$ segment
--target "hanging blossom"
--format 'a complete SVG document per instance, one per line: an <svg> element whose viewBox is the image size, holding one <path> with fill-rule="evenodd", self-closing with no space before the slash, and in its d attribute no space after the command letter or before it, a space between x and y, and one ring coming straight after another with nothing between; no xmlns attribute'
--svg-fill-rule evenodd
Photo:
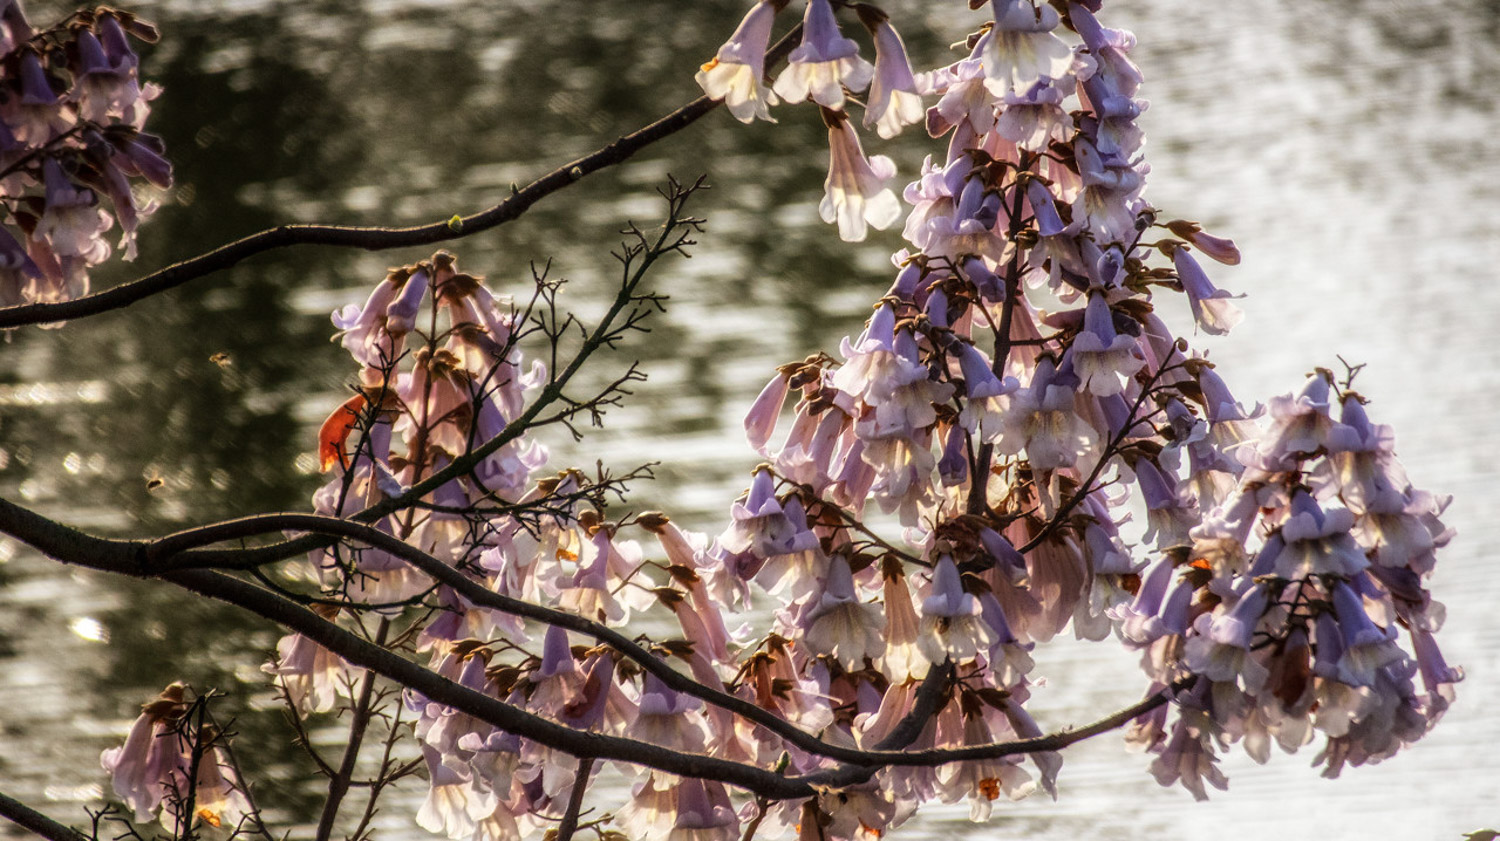
<svg viewBox="0 0 1500 841"><path fill-rule="evenodd" d="M1440 521L1447 498L1416 489L1394 461L1390 433L1366 419L1361 398L1335 396L1332 376L1320 371L1298 392L1246 410L1207 361L1158 316L1157 296L1182 294L1202 332L1226 333L1242 316L1207 276L1196 253L1232 266L1241 259L1235 244L1183 219L1160 223L1145 200L1142 74L1131 58L1135 36L1100 24L1095 3L994 2L992 25L969 39L971 56L910 81L911 91L937 95L925 126L948 147L930 156L906 192L908 248L894 255L898 273L859 340L846 342L842 361L797 363L780 368L745 422L750 440L795 484L796 526L834 553L794 568L813 582L799 589L778 574L776 594L796 593L778 628L811 651L796 672L865 717L861 739L878 740L908 708L911 686L868 687L844 672L869 662L890 681L912 680L943 659L961 663L973 685L1004 691L1023 715L1035 644L1072 627L1080 638L1101 639L1113 631L1140 653L1151 692L1171 692L1172 704L1136 721L1128 738L1154 756L1150 771L1164 784L1181 784L1198 797L1227 784L1216 757L1233 743L1263 761L1272 742L1292 752L1321 736L1327 773L1385 757L1422 736L1450 705L1462 671L1448 664L1433 639L1443 611L1422 584L1451 533ZM848 791L802 816L835 837L869 836L924 799L969 799L978 818L1000 794L1027 790L1012 762L983 767L884 772L878 791ZM932 572L911 579L887 558L874 582L840 548L872 499L900 522L905 551ZM866 126L892 119L896 91L910 84L885 15L857 6L878 47ZM997 738L1008 726L952 704L908 749ZM770 445L779 413L794 389L802 391L784 446ZM821 45L834 43L822 3L807 7ZM1154 565L1132 556L1133 534L1158 548ZM1145 504L1144 532L1129 532L1131 497ZM1063 306L1033 302L1029 290L1046 287ZM877 646L869 624L877 609L887 620ZM1047 523L1067 507L1065 525Z"/></svg>
<svg viewBox="0 0 1500 841"><path fill-rule="evenodd" d="M749 124L757 118L773 122L769 109L779 101L774 93L766 87L764 61L775 16L786 4L788 0L760 0L745 17L730 39L718 50L714 58L703 65L694 78L710 99L723 100L734 118Z"/></svg>
<svg viewBox="0 0 1500 841"><path fill-rule="evenodd" d="M206 699L187 700L188 687L176 682L166 687L157 699L144 705L123 746L106 750L101 757L102 767L109 773L115 794L132 809L137 822L153 821L162 805L180 827L198 819L212 826L236 828L252 810L233 765L229 762L220 733L211 725L203 723L200 708ZM191 798L194 805L194 816L176 815Z"/></svg>
<svg viewBox="0 0 1500 841"><path fill-rule="evenodd" d="M1026 91L1040 79L1061 79L1067 74L1073 62L1073 50L1052 32L1059 24L1059 14L1049 5L1035 6L1031 0L993 0L994 22L982 51L986 85L995 96L1003 96L1013 91Z"/></svg>
<svg viewBox="0 0 1500 841"><path fill-rule="evenodd" d="M89 270L110 258L113 248L105 237L118 222L124 259L135 259L137 226L158 207L145 185L164 191L173 181L160 139L143 131L158 86L139 81L139 61L130 39L156 41L156 28L129 13L104 7L74 16L68 26L38 31L27 20L18 2L5 6L5 28L10 41L6 65L20 72L0 79L0 166L10 171L0 181L10 211L0 222L7 227L6 238L24 243L25 260L13 255L0 266L9 275L0 281L0 306L67 301L89 293Z"/></svg>
<svg viewBox="0 0 1500 841"><path fill-rule="evenodd" d="M825 182L825 195L819 206L819 214L826 223L837 223L841 240L854 242L865 239L868 225L884 231L900 217L900 205L893 191L884 184L895 175L895 167L889 158L879 155L867 158L845 113L824 108L822 112L828 128L830 159L828 176Z"/></svg>
<svg viewBox="0 0 1500 841"><path fill-rule="evenodd" d="M865 127L876 129L880 137L888 139L897 135L905 126L922 122L925 116L921 93L903 42L884 12L868 4L860 4L855 7L861 21L872 34L876 49L874 72L866 102Z"/></svg>
<svg viewBox="0 0 1500 841"><path fill-rule="evenodd" d="M1228 301L1235 296L1214 286L1186 246L1179 246L1171 250L1175 270L1186 294L1195 319L1205 332L1215 335L1225 335L1243 319L1243 313Z"/></svg>
<svg viewBox="0 0 1500 841"><path fill-rule="evenodd" d="M860 56L857 43L842 36L829 0L808 0L803 22L803 39L799 46L789 55L787 68L777 79L773 87L774 92L789 103L797 103L809 99L827 109L841 110L844 102L844 86L854 91L864 90L870 84L874 74L874 67Z"/></svg>

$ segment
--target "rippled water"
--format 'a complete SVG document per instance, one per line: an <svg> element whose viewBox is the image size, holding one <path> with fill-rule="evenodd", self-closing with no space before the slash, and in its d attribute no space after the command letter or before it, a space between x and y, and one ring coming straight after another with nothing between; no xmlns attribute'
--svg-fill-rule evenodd
<svg viewBox="0 0 1500 841"><path fill-rule="evenodd" d="M1500 135L1492 80L1500 73L1500 13L1487 1L1213 3L1159 0L1111 4L1105 19L1136 31L1146 88L1152 202L1238 240L1245 263L1214 275L1219 285L1245 293L1246 322L1226 341L1198 340L1245 399L1293 389L1313 365L1368 362L1358 384L1376 420L1397 425L1400 450L1414 482L1456 496L1447 518L1460 535L1443 557L1432 589L1449 606L1448 655L1469 670L1456 707L1426 741L1392 761L1325 782L1306 766L1312 751L1257 767L1238 754L1225 760L1232 789L1201 805L1181 790L1162 790L1111 735L1070 750L1057 803L1037 799L998 809L994 824L973 830L959 808L933 808L903 834L916 839L966 832L1021 838L1329 837L1444 838L1500 822L1500 719L1488 702L1500 689L1500 589L1486 559L1500 538L1496 507L1500 291ZM179 170L174 200L144 230L139 268L147 270L271 224L293 220L408 225L466 212L696 95L690 75L744 11L736 2L540 3L158 3L145 6L166 35L146 71L168 88L153 117ZM304 249L264 257L158 300L52 332L24 332L0 350L0 492L90 530L138 535L254 511L304 507L316 480L297 464L352 368L328 338L327 311L362 297L387 266L426 255ZM637 159L549 198L519 222L454 246L466 267L503 282L550 258L583 312L594 309L614 278L608 252L624 219L654 219L653 189L667 176L709 173L715 188L699 206L711 225L693 260L664 269L657 284L673 298L669 314L619 359L642 358L653 379L582 446L557 441L555 462L661 463L658 481L638 487L633 506L663 508L710 532L754 460L737 435L739 415L779 361L834 348L888 283L894 234L845 245L815 218L825 158L816 114L783 108L781 125L744 127L717 113ZM180 599L167 588L61 569L8 543L0 550L0 787L74 823L100 795L99 751L120 738L138 703L175 678L234 691L241 730L268 749L255 774L263 800L292 821L306 814L313 795L287 773L292 759L256 670L277 632L223 607ZM1135 699L1142 685L1130 656L1107 644L1049 646L1036 657L1049 686L1032 703L1044 727L1080 723ZM916 55L934 63L961 31L962 4L888 3ZM916 137L884 150L910 175L924 150ZM409 826L392 803L390 827Z"/></svg>

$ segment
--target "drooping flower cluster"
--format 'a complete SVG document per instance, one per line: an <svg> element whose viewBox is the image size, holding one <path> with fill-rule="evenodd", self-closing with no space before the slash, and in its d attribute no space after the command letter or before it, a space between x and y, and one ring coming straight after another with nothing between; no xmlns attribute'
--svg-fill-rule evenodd
<svg viewBox="0 0 1500 841"><path fill-rule="evenodd" d="M165 689L157 699L144 705L123 746L104 751L100 763L110 775L116 795L133 810L136 821L151 821L165 803L165 814L173 816L184 828L193 818L215 826L234 828L250 813L250 805L218 732L198 714L205 698L188 699L185 685L176 682ZM191 805L192 817L182 814Z"/></svg>
<svg viewBox="0 0 1500 841"><path fill-rule="evenodd" d="M1028 710L1037 645L1066 632L1095 641L1114 635L1140 656L1150 695L1170 701L1136 718L1127 736L1153 754L1152 773L1199 795L1224 783L1214 757L1234 741L1263 761L1272 742L1292 751L1320 737L1326 773L1384 758L1421 737L1447 709L1462 673L1445 662L1434 638L1444 615L1423 584L1450 532L1439 520L1447 500L1416 489L1395 460L1390 429L1371 423L1350 383L1320 369L1298 393L1246 410L1207 361L1155 314L1156 296L1184 294L1198 329L1223 333L1240 317L1193 256L1237 263L1235 246L1182 219L1160 224L1147 201L1134 37L1097 21L1098 3L998 0L961 58L917 79L884 12L854 5L878 47L873 67L841 32L830 0L807 0L802 42L769 88L763 58L779 0L760 0L698 80L746 122L780 101L816 101L829 130L833 161L822 211L850 239L897 219L887 162L865 156L845 108L867 86L865 121L883 136L921 120L913 104L930 95L924 128L944 145L903 193L908 209L895 277L862 331L828 354L781 366L745 418L748 441L764 457L716 538L689 532L658 512L607 520L604 481L573 470L542 476L547 451L526 435L539 386L554 387L559 373L523 364L520 347L531 329L554 341L566 331L461 270L448 252L390 271L365 301L334 313L339 340L360 368L353 394L321 428L318 461L332 479L313 496L317 513L343 518L399 498L413 503L370 523L459 575L438 580L399 554L360 542L334 543L309 557L332 620L383 643L389 629L440 678L555 725L818 782L800 799L747 798L717 781L613 762L607 771L407 686L399 715L413 725L430 788L416 821L453 839L507 840L553 827L596 772L634 775L630 801L610 818L625 835L716 841L796 827L800 837L871 841L931 801L968 802L972 819L987 819L996 801L1056 790L1061 754L994 749L1043 732ZM353 668L308 639L286 636L270 671L298 716L360 706ZM847 766L787 735L787 727L841 750L981 750L937 767ZM106 756L121 796L139 810L164 777L120 773L128 748ZM774 728L716 702L725 694L776 719ZM603 632L628 628L629 646Z"/></svg>
<svg viewBox="0 0 1500 841"><path fill-rule="evenodd" d="M171 185L171 165L164 159L162 141L143 130L158 86L139 80L139 61L130 40L155 41L155 28L131 14L106 7L76 13L54 27L38 30L29 23L18 0L0 1L0 188L6 208L0 223L0 306L68 300L89 292L88 269L108 259L113 251L107 236L118 221L125 260L135 258L137 225L157 207L142 182L163 190Z"/></svg>
<svg viewBox="0 0 1500 841"><path fill-rule="evenodd" d="M1145 199L1142 75L1130 57L1134 36L1098 23L1098 3L993 0L991 24L968 41L969 56L926 76L927 130L948 145L904 192L909 208L896 278L860 336L844 340L840 360L822 356L781 367L745 422L751 444L767 457L748 495L766 534L805 534L796 553L736 537L746 526L740 516L713 549L730 570L787 601L777 630L821 659L803 678L874 667L888 683L887 700L944 660L964 671L966 685L1002 693L1017 710L1024 704L1031 646L1066 629L1091 640L1114 634L1140 653L1153 691L1168 692L1174 703L1137 722L1130 738L1156 755L1153 772L1202 796L1204 783L1223 784L1212 757L1236 740L1262 762L1272 741L1291 751L1322 735L1326 772L1386 757L1422 736L1447 708L1462 672L1445 664L1433 638L1444 614L1422 585L1450 532L1438 520L1447 500L1413 488L1392 455L1390 431L1366 420L1362 399L1321 371L1301 393L1246 412L1213 368L1155 314L1152 296L1182 292L1199 330L1222 335L1241 319L1227 293L1213 286L1196 255L1237 264L1237 249L1185 219L1162 223ZM802 46L775 87L790 102L807 86L824 109L844 107L836 85L857 91L862 80L851 42L835 40L821 3L809 2ZM937 794L924 772L891 770L875 777L897 813ZM864 523L869 499L905 526L903 548L875 537ZM1121 530L1132 509L1145 511L1143 544L1132 553ZM794 392L801 398L779 448L773 443L779 406ZM883 119L885 100L871 91L866 124ZM824 206L861 207L833 193ZM965 721L982 719L978 706L960 708ZM781 575L791 556L801 580ZM885 17L860 5L861 20Z"/></svg>
<svg viewBox="0 0 1500 841"><path fill-rule="evenodd" d="M857 42L842 35L830 0L809 0L805 8L802 43L790 54L788 66L769 89L765 84L764 55L769 44L774 18L789 0L759 0L732 36L697 76L698 83L710 97L723 100L735 118L748 123L758 118L773 121L769 107L780 102L797 103L810 100L820 106L829 131L830 163L820 214L826 222L837 223L841 239L863 241L870 226L883 231L900 217L896 195L885 185L895 174L894 164L884 156L866 157L857 134L844 111L847 98L844 91L867 91L864 125L888 139L923 118L922 87L912 69L904 44L885 13L868 3L853 6L875 42L876 58L874 65L860 56Z"/></svg>

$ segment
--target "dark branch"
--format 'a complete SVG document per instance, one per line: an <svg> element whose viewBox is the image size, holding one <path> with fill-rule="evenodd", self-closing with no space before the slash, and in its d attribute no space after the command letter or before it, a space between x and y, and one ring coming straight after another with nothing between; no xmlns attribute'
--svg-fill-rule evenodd
<svg viewBox="0 0 1500 841"><path fill-rule="evenodd" d="M578 821L587 789L588 780L594 764L592 758L582 758L579 762L572 788L563 818L557 828L553 841L570 841L578 825Z"/></svg>
<svg viewBox="0 0 1500 841"><path fill-rule="evenodd" d="M368 669L425 695L429 700L455 708L510 733L518 734L543 746L581 758L605 759L646 766L678 775L716 780L775 799L804 798L813 794L809 784L743 763L675 751L637 740L580 731L536 715L446 679L425 668L335 625L285 598L222 573L200 570L183 570L166 575L164 579L199 594L237 605L283 626L334 652L354 665Z"/></svg>
<svg viewBox="0 0 1500 841"><path fill-rule="evenodd" d="M623 136L589 154L554 169L493 206L455 221L446 220L405 228L319 225L284 225L259 232L110 289L68 301L30 304L0 309L0 329L78 319L125 307L141 300L233 266L257 254L298 245L315 245L356 248L374 251L449 241L489 230L520 217L538 201L602 169L625 162L642 149L689 126L720 104L704 95L632 133ZM796 44L801 32L800 23L766 53L767 68L780 61Z"/></svg>
<svg viewBox="0 0 1500 841"><path fill-rule="evenodd" d="M813 751L853 766L800 778L787 778L753 766L709 757L679 753L632 740L577 731L526 712L445 679L427 669L338 627L287 598L226 575L212 571L183 569L158 576L184 588L237 605L303 635L349 661L503 729L572 755L640 764L684 776L695 776L733 784L774 800L811 796L812 785L828 785L882 766L935 766L950 762L1056 750L1117 727L1169 701L1179 687L1158 692L1139 703L1085 727L1041 737L955 749L937 749L910 753L881 746L868 751L834 747L805 734L784 737L793 745L802 740L825 749ZM0 531L11 535L67 563L132 575L146 575L146 542L108 540L90 536L0 499ZM946 684L947 667L934 667L919 691L914 709L887 741L909 743L937 708ZM663 666L663 678L701 698L712 699L714 692ZM569 624L556 623L586 633L587 620L568 614L558 614ZM519 602L540 621L554 612L536 605ZM781 735L801 732L774 718L780 726L768 728ZM738 704L724 706L739 714L743 701L724 695ZM412 560L414 548L407 546L401 557ZM759 723L759 715L745 712L746 716ZM400 551L394 543L379 548ZM312 518L317 515L285 515Z"/></svg>
<svg viewBox="0 0 1500 841"><path fill-rule="evenodd" d="M27 830L51 841L93 841L88 836L77 830L53 820L32 808L0 792L0 815Z"/></svg>

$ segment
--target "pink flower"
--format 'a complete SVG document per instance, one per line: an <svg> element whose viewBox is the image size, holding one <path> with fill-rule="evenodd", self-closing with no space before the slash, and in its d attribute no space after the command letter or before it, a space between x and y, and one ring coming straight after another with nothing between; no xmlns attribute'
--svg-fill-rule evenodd
<svg viewBox="0 0 1500 841"><path fill-rule="evenodd" d="M175 683L166 688L157 700L144 706L142 713L135 721L123 746L106 750L101 757L102 769L111 774L113 790L134 811L137 821L149 821L167 794L167 785L173 773L181 773L180 762L182 756L177 737L170 732L176 719L183 711L184 685Z"/></svg>
<svg viewBox="0 0 1500 841"><path fill-rule="evenodd" d="M790 597L796 598L806 594L815 584L804 575L813 564L819 564L822 554L817 536L807 525L804 507L794 495L783 504L775 495L775 479L768 470L759 470L755 475L748 493L744 499L733 504L731 511L732 523L717 539L719 555L744 577L754 576L774 594L791 584L795 588Z"/></svg>
<svg viewBox="0 0 1500 841"><path fill-rule="evenodd" d="M125 53L111 58L95 35L87 30L81 30L77 40L79 66L76 83L80 117L103 125L110 115L121 117L134 116L132 109L141 98L141 90L136 79L136 60L124 38L123 33L119 33L118 43L125 46ZM101 27L112 25L117 32L120 26L111 15L101 19Z"/></svg>
<svg viewBox="0 0 1500 841"><path fill-rule="evenodd" d="M710 98L723 101L736 119L749 124L756 118L776 122L769 114L769 107L778 103L777 96L764 85L764 57L768 46L775 14L785 5L786 0L760 0L745 17L729 40L719 49L714 59L704 64L694 78Z"/></svg>
<svg viewBox="0 0 1500 841"><path fill-rule="evenodd" d="M1084 327L1076 336L1069 351L1074 370L1081 382L1081 388L1099 396L1108 396L1122 393L1126 382L1146 364L1133 336L1118 334L1113 325L1113 314L1104 292L1090 294L1084 317Z"/></svg>
<svg viewBox="0 0 1500 841"><path fill-rule="evenodd" d="M957 664L968 663L997 640L994 631L981 617L981 608L975 597L964 590L959 572L951 556L942 555L934 568L927 596L923 599L921 615L921 635L918 640L918 647L924 657L932 663L941 663L950 658Z"/></svg>
<svg viewBox="0 0 1500 841"><path fill-rule="evenodd" d="M1072 466L1080 455L1088 450L1094 437L1092 431L1075 410L1075 390L1067 383L1060 383L1054 361L1049 357L1043 357L1038 363L1030 385L1015 392L1004 417L1004 429L995 440L997 452L1016 454L1023 450L1034 469L1044 470Z"/></svg>
<svg viewBox="0 0 1500 841"><path fill-rule="evenodd" d="M1030 0L993 0L995 22L982 49L986 85L995 96L1002 96L1013 91L1026 91L1040 79L1061 79L1073 64L1073 50L1051 32L1059 24L1059 14L1050 6L1035 7Z"/></svg>
<svg viewBox="0 0 1500 841"><path fill-rule="evenodd" d="M1008 800L1017 801L1029 796L1037 787L1030 774L1020 767L1020 756L1011 756L991 759L962 761L937 768L938 794L944 802L951 803L967 797L970 806L969 820L980 823L989 819L994 801L1004 794ZM983 713L961 713L954 709L960 705L955 702L949 704L939 716L938 723L943 743L943 747L965 747L992 743L996 740Z"/></svg>
<svg viewBox="0 0 1500 841"><path fill-rule="evenodd" d="M651 673L645 673L638 714L631 731L634 738L672 750L701 754L709 740L709 732L701 712L702 702L697 699L670 689Z"/></svg>
<svg viewBox="0 0 1500 841"><path fill-rule="evenodd" d="M1169 737L1158 757L1151 765L1151 771L1161 785L1166 786L1179 781L1199 801L1207 800L1205 782L1221 790L1227 790L1228 780L1218 768L1213 743L1215 728L1208 716L1200 712L1182 709Z"/></svg>
<svg viewBox="0 0 1500 841"><path fill-rule="evenodd" d="M349 668L341 658L298 633L283 637L278 644L277 658L274 663L263 667L264 671L272 674L285 691L293 706L302 714L332 711L339 695L349 695Z"/></svg>
<svg viewBox="0 0 1500 841"><path fill-rule="evenodd" d="M441 832L454 839L467 838L473 834L477 821L493 812L495 803L493 798L482 798L473 790L470 773L444 765L440 753L424 743L421 748L429 776L429 791L416 816L417 825L433 833Z"/></svg>
<svg viewBox="0 0 1500 841"><path fill-rule="evenodd" d="M937 137L962 124L975 137L983 136L996 125L996 109L999 99L986 88L982 60L976 57L971 57L933 72L930 82L934 92L941 94L939 100L927 113L926 129L931 136ZM981 40L980 48L989 42Z"/></svg>
<svg viewBox="0 0 1500 841"><path fill-rule="evenodd" d="M190 785L196 807L183 823L200 820L211 825L235 827L251 810L238 778L218 742L223 737L208 724L198 730L184 719L191 708L185 700L185 685L176 683L167 686L156 700L144 706L123 746L103 751L100 765L111 774L114 792L135 811L136 821L148 821L165 800L175 804L188 798ZM188 783L195 749L199 753L196 779Z"/></svg>
<svg viewBox="0 0 1500 841"><path fill-rule="evenodd" d="M21 245L7 229L0 227L0 306L10 306L24 303L34 292L35 281L42 277L42 271Z"/></svg>
<svg viewBox="0 0 1500 841"><path fill-rule="evenodd" d="M1036 84L1024 91L1015 91L1004 94L1004 107L997 120L995 129L998 134L1016 143L1019 148L1034 152L1044 151L1051 142L1065 142L1073 131L1073 120L1061 105L1068 95L1060 86L1046 84Z"/></svg>
<svg viewBox="0 0 1500 841"><path fill-rule="evenodd" d="M1406 655L1395 643L1397 632L1394 623L1383 628L1373 622L1365 609L1364 600L1346 581L1338 580L1332 584L1332 603L1342 639L1342 652L1336 664L1338 680L1350 686L1375 686L1377 670L1390 663L1404 659Z"/></svg>
<svg viewBox="0 0 1500 841"><path fill-rule="evenodd" d="M1203 520L1196 499L1178 483L1175 474L1164 471L1151 459L1141 458L1133 464L1142 498L1147 507L1147 528L1143 538L1148 541L1154 540L1157 549L1164 550L1174 547L1193 545L1189 532Z"/></svg>
<svg viewBox="0 0 1500 841"><path fill-rule="evenodd" d="M853 90L862 90L869 85L875 69L858 55L858 45L850 39L842 37L829 0L808 0L804 18L803 42L789 56L788 67L774 83L774 91L789 103L799 103L809 98L828 109L841 109L844 101L843 86Z"/></svg>
<svg viewBox="0 0 1500 841"><path fill-rule="evenodd" d="M1255 575L1273 574L1291 581L1311 575L1329 575L1348 578L1370 566L1364 551L1348 533L1354 524L1354 517L1347 509L1331 509L1326 511L1305 491L1298 490L1290 499L1289 512L1278 533L1268 539L1251 571Z"/></svg>
<svg viewBox="0 0 1500 841"><path fill-rule="evenodd" d="M386 319L385 329L394 337L398 339L415 329L417 315L429 285L430 279L428 267L420 264L413 273L404 269L399 273L404 276L399 293L387 308L385 313Z"/></svg>
<svg viewBox="0 0 1500 841"><path fill-rule="evenodd" d="M1216 682L1238 682L1247 692L1256 693L1262 688L1269 674L1268 668L1252 653L1254 634L1268 605L1268 595L1262 586L1247 581L1248 586L1231 608L1221 604L1213 613L1200 615L1194 623L1195 634L1186 641L1184 662L1188 668Z"/></svg>
<svg viewBox="0 0 1500 841"><path fill-rule="evenodd" d="M38 54L34 50L26 49L18 60L20 75L20 97L11 95L3 106L4 120L16 140L28 146L41 147L54 137L71 127L76 120L70 109L65 111L61 106Z"/></svg>
<svg viewBox="0 0 1500 841"><path fill-rule="evenodd" d="M1255 454L1261 463L1256 465L1268 469L1286 469L1300 461L1309 457L1328 446L1335 425L1330 414L1330 389L1332 373L1320 368L1311 376L1297 394L1273 397L1268 403L1272 424L1262 437Z"/></svg>
<svg viewBox="0 0 1500 841"><path fill-rule="evenodd" d="M616 624L627 621L629 613L612 594L613 582L608 574L609 554L612 550L609 529L599 528L584 547L576 572L568 586L563 587L556 596L560 608L595 621Z"/></svg>
<svg viewBox="0 0 1500 841"><path fill-rule="evenodd" d="M1203 231L1197 223L1185 220L1173 220L1165 225L1175 235L1181 237L1213 259L1225 265L1238 265L1242 256L1232 240L1210 235Z"/></svg>
<svg viewBox="0 0 1500 841"><path fill-rule="evenodd" d="M1173 248L1172 258L1180 282L1187 296L1195 319L1205 332L1215 335L1225 335L1243 319L1243 312L1229 302L1231 298L1240 297L1215 287L1186 247Z"/></svg>
<svg viewBox="0 0 1500 841"><path fill-rule="evenodd" d="M1145 182L1141 171L1121 156L1105 156L1081 133L1073 144L1083 187L1074 202L1074 220L1084 219L1096 242L1103 244L1129 241L1134 234L1137 210L1141 203L1139 196Z"/></svg>
<svg viewBox="0 0 1500 841"><path fill-rule="evenodd" d="M907 581L898 561L891 561L882 569L885 622L883 637L886 644L880 664L883 672L892 680L893 687L905 681L908 677L919 679L925 677L929 667L928 661L922 655L918 646L919 633L918 629L919 619L915 610Z"/></svg>
<svg viewBox="0 0 1500 841"><path fill-rule="evenodd" d="M857 135L843 113L824 110L824 116L829 128L830 162L824 197L819 206L820 217L826 222L837 223L841 240L853 242L865 239L868 225L882 231L897 221L901 214L900 204L894 193L885 183L896 174L894 163L886 156L878 155L866 158Z"/></svg>
<svg viewBox="0 0 1500 841"><path fill-rule="evenodd" d="M815 601L809 601L797 622L804 630L804 638L811 653L831 656L851 672L863 668L866 658L873 660L880 657L884 649L881 631L880 605L861 602L856 592L847 559L836 555L830 561L825 587Z"/></svg>
<svg viewBox="0 0 1500 841"><path fill-rule="evenodd" d="M395 360L397 354L396 341L385 328L386 311L401 289L404 280L394 271L372 291L364 305L349 304L333 313L332 322L338 330L334 338L341 338L341 345L362 365L374 368L389 364Z"/></svg>
<svg viewBox="0 0 1500 841"><path fill-rule="evenodd" d="M775 428L778 417L789 391L789 381L786 373L779 373L770 381L753 403L744 421L748 442L761 455L768 455L766 446Z"/></svg>
<svg viewBox="0 0 1500 841"><path fill-rule="evenodd" d="M864 4L854 7L873 36L876 48L874 74L867 97L864 124L866 128L875 127L880 137L887 139L898 135L904 126L922 122L925 114L920 92L902 40L883 12L879 12L872 6Z"/></svg>
<svg viewBox="0 0 1500 841"><path fill-rule="evenodd" d="M724 785L716 781L686 778L679 783L676 794L676 817L666 841L733 841L740 836L740 823Z"/></svg>
<svg viewBox="0 0 1500 841"><path fill-rule="evenodd" d="M76 186L63 172L61 167L55 159L50 158L43 164L46 206L33 237L48 243L52 252L59 258L77 257L96 265L109 257L110 248L101 235L112 226L112 220L108 213L98 206L98 198L93 190Z"/></svg>

